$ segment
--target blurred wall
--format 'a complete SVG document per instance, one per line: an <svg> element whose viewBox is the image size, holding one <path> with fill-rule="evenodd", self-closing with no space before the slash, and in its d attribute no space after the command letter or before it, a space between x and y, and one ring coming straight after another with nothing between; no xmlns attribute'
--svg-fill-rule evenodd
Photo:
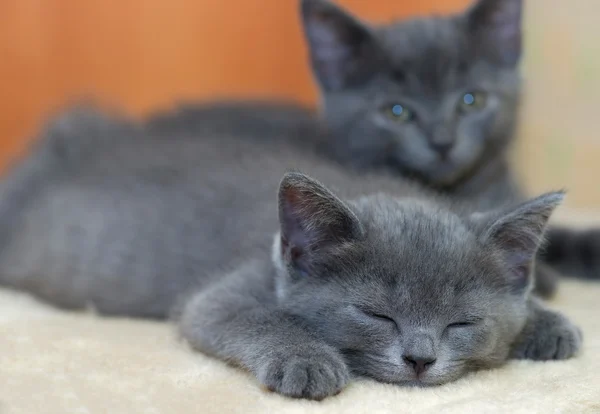
<svg viewBox="0 0 600 414"><path fill-rule="evenodd" d="M76 99L92 97L105 104L118 106L136 114L170 105L173 101L233 96L290 97L312 104L315 95L297 16L297 0L122 0L118 3L99 0L0 0L0 168L26 147L40 121L51 112ZM516 161L529 188L534 191L566 186L570 189L570 205L600 207L600 192L590 177L600 169L595 159L600 155L599 140L594 137L594 100L600 98L599 50L594 41L600 31L593 18L600 12L598 0L527 0L527 57L525 63L528 85L522 141L517 149ZM365 19L381 21L418 14L451 12L465 7L470 0L431 0L409 1L373 0L337 0Z"/></svg>
<svg viewBox="0 0 600 414"><path fill-rule="evenodd" d="M134 0L109 1L99 0L0 0L0 137L0 169L13 156L24 148L42 118L72 100L92 96L100 102L117 106L138 113L168 105L174 100L201 99L229 96L285 96L312 103L316 94L309 73L297 14L298 0ZM347 0L339 2L366 18L377 19L431 12L445 12L462 7L468 0L422 0L418 2L379 0Z"/></svg>
<svg viewBox="0 0 600 414"><path fill-rule="evenodd" d="M600 0L526 0L526 23L525 27L526 49L524 64L526 84L526 96L519 144L516 149L515 163L530 191L537 192L560 188L568 189L567 204L573 207L600 208L600 120Z"/></svg>

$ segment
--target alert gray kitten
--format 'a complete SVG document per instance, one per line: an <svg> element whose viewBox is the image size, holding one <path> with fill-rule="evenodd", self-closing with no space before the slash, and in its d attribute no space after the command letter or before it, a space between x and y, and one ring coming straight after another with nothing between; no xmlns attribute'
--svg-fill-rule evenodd
<svg viewBox="0 0 600 414"><path fill-rule="evenodd" d="M344 164L363 169L384 169L417 179L429 186L484 207L493 207L508 199L523 199L523 192L514 177L508 160L507 151L515 135L520 103L521 79L518 65L522 54L522 22L523 0L477 0L464 12L453 16L416 19L379 26L363 23L327 0L301 0L301 13L313 71L321 90L323 115L331 134L319 143L320 149ZM554 292L558 269L566 275L600 280L600 231L596 229L580 232L565 228L553 228L548 234L548 248L543 251L536 276L537 288L542 295L549 296Z"/></svg>
<svg viewBox="0 0 600 414"><path fill-rule="evenodd" d="M250 140L228 135L161 135L144 126L79 110L56 120L27 158L10 173L0 185L0 284L31 292L56 305L71 308L93 307L102 314L162 318L176 308L180 332L193 348L248 370L266 387L287 396L320 399L338 393L354 375L384 382L424 386L446 383L477 369L496 367L512 357L542 360L570 358L580 349L581 332L563 316L546 308L530 295L533 261L550 215L563 198L563 193L549 193L518 205L509 205L487 212L455 204L395 177L354 174L279 140ZM333 192L309 176L285 170L293 166L310 172L337 189Z"/></svg>
<svg viewBox="0 0 600 414"><path fill-rule="evenodd" d="M514 137L517 124L521 91L521 78L518 67L521 51L521 26L522 0L478 0L465 12L453 16L416 19L376 26L362 22L331 2L323 0L302 0L301 15L313 71L321 92L321 123L307 109L273 103L237 104L233 103L186 108L177 113L156 115L149 122L163 129L224 129L240 135L277 136L293 141L303 147L310 146L344 165L363 171L381 170L413 179L458 198L468 199L484 208L493 207L510 199L523 200L523 195L508 162L507 150ZM538 268L537 287L541 294L548 296L554 292L556 273L548 264L576 276L600 279L600 231L579 233L566 229L550 230L548 250Z"/></svg>

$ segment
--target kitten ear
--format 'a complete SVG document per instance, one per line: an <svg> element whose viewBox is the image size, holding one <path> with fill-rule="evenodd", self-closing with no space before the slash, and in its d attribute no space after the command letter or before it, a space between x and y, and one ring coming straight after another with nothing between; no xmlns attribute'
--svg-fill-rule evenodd
<svg viewBox="0 0 600 414"><path fill-rule="evenodd" d="M545 228L552 213L564 198L564 192L550 192L521 204L507 212L478 214L476 220L480 222L486 223L481 240L487 244L491 244L496 248L501 249L511 273L513 285L516 289L523 289L528 286L533 264L539 247L543 240Z"/></svg>
<svg viewBox="0 0 600 414"><path fill-rule="evenodd" d="M281 253L284 260L302 272L310 274L317 255L330 247L338 246L361 237L363 229L356 215L339 199L320 183L304 174L294 172L285 174L279 187L279 210L281 245Z"/></svg>
<svg viewBox="0 0 600 414"><path fill-rule="evenodd" d="M308 43L313 71L322 89L326 91L339 90L347 87L351 87L366 81L375 67L376 49L374 41L368 27L337 6L327 0L301 0L301 12L305 37Z"/></svg>
<svg viewBox="0 0 600 414"><path fill-rule="evenodd" d="M479 0L467 13L468 25L470 37L475 44L475 50L494 62L503 66L515 66L520 59L522 46L522 11L523 7L522 0Z"/></svg>

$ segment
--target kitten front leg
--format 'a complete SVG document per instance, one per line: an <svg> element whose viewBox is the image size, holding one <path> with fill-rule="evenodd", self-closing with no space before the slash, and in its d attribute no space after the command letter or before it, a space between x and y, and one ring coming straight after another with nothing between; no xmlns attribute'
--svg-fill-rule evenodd
<svg viewBox="0 0 600 414"><path fill-rule="evenodd" d="M235 273L211 288L195 295L185 306L180 321L180 331L194 349L240 366L252 372L265 387L286 396L319 400L338 393L349 381L349 371L340 353L313 335L291 316L277 308L267 277L256 268L249 268Z"/></svg>
<svg viewBox="0 0 600 414"><path fill-rule="evenodd" d="M531 299L529 305L529 318L523 330L519 336L512 349L511 357L517 359L548 360L559 360L571 358L579 351L582 341L582 334L580 329L571 322L563 315L557 312L549 310L538 299Z"/></svg>

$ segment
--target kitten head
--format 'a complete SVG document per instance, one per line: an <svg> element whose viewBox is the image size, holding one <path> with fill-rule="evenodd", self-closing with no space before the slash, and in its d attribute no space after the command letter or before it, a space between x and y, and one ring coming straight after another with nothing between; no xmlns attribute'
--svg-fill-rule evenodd
<svg viewBox="0 0 600 414"><path fill-rule="evenodd" d="M381 195L365 197L352 202L343 202L319 183L299 173L285 175L280 190L280 236L274 246L274 261L278 270L277 293L281 306L304 321L315 333L344 354L351 368L356 374L391 383L434 385L453 380L475 369L499 365L506 360L510 346L525 324L527 301L532 284L531 267L548 218L563 197L563 193L549 193L516 207L489 213L460 215L433 205L413 200L401 200Z"/></svg>
<svg viewBox="0 0 600 414"><path fill-rule="evenodd" d="M381 26L372 26L360 21L327 0L302 0L301 12L314 75L321 89L324 117L332 133L325 147L341 161L360 168L387 168L418 177L430 185L445 187L452 186L467 178L492 157L500 157L513 134L516 121L520 88L517 64L521 53L521 22L522 0L480 0L463 14L449 17L434 17L410 20Z"/></svg>

